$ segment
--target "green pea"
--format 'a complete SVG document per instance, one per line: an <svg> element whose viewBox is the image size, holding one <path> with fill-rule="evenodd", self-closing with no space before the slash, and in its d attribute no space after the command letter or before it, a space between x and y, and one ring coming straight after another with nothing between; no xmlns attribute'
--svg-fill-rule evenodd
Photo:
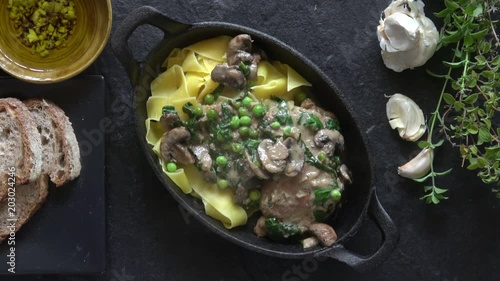
<svg viewBox="0 0 500 281"><path fill-rule="evenodd" d="M210 105L214 103L215 99L215 98L212 94L208 94L204 96L203 102L206 104Z"/></svg>
<svg viewBox="0 0 500 281"><path fill-rule="evenodd" d="M233 143L232 146L232 151L236 153L241 153L243 150L243 146L241 144L237 143Z"/></svg>
<svg viewBox="0 0 500 281"><path fill-rule="evenodd" d="M248 114L248 110L246 108L242 107L241 106L238 110L238 114L240 117L243 116L247 116Z"/></svg>
<svg viewBox="0 0 500 281"><path fill-rule="evenodd" d="M257 189L252 189L249 193L249 197L251 201L258 201L260 199L261 195L260 191Z"/></svg>
<svg viewBox="0 0 500 281"><path fill-rule="evenodd" d="M242 126L250 126L250 125L252 121L252 119L248 116L243 116L239 118L239 125Z"/></svg>
<svg viewBox="0 0 500 281"><path fill-rule="evenodd" d="M341 199L342 195L339 189L333 189L330 194L331 198L336 202L339 202Z"/></svg>
<svg viewBox="0 0 500 281"><path fill-rule="evenodd" d="M200 106L196 106L194 109L194 115L197 117L201 117L203 114L203 108Z"/></svg>
<svg viewBox="0 0 500 281"><path fill-rule="evenodd" d="M252 98L251 98L247 96L242 100L242 105L247 107L250 106L251 103L253 102Z"/></svg>
<svg viewBox="0 0 500 281"><path fill-rule="evenodd" d="M242 127L240 127L239 130L239 134L244 137L248 136L249 134L249 128L244 126Z"/></svg>
<svg viewBox="0 0 500 281"><path fill-rule="evenodd" d="M237 101L238 102L235 102L233 106L234 106L235 109L239 109L241 106L241 102Z"/></svg>
<svg viewBox="0 0 500 281"><path fill-rule="evenodd" d="M273 122L270 124L270 125L272 129L277 130L281 127L281 124L277 121Z"/></svg>
<svg viewBox="0 0 500 281"><path fill-rule="evenodd" d="M291 135L291 132L292 130L290 126L286 126L283 131L283 135L287 137Z"/></svg>
<svg viewBox="0 0 500 281"><path fill-rule="evenodd" d="M253 107L252 112L255 117L262 117L264 114L264 106L259 104Z"/></svg>
<svg viewBox="0 0 500 281"><path fill-rule="evenodd" d="M216 110L212 109L209 109L206 114L208 119L210 120L214 120L218 118L218 114Z"/></svg>
<svg viewBox="0 0 500 281"><path fill-rule="evenodd" d="M299 105L306 99L307 99L307 94L306 94L303 92L299 92L295 94L294 99L295 103Z"/></svg>
<svg viewBox="0 0 500 281"><path fill-rule="evenodd" d="M236 117L238 116L233 116L230 122L230 127L233 129L237 129L240 125L240 118Z"/></svg>
<svg viewBox="0 0 500 281"><path fill-rule="evenodd" d="M170 161L167 165L167 171L171 173L176 172L177 168L177 165L175 163L171 162Z"/></svg>
<svg viewBox="0 0 500 281"><path fill-rule="evenodd" d="M224 179L218 179L217 182L218 187L221 189L226 189L228 186L228 181Z"/></svg>
<svg viewBox="0 0 500 281"><path fill-rule="evenodd" d="M258 130L254 129L250 129L249 132L249 134L250 138L257 139L259 135L259 134Z"/></svg>
<svg viewBox="0 0 500 281"><path fill-rule="evenodd" d="M324 151L320 151L317 155L317 159L322 162L326 160L326 156L327 156L325 152Z"/></svg>
<svg viewBox="0 0 500 281"><path fill-rule="evenodd" d="M216 158L216 164L219 166L223 167L227 165L228 161L226 157L222 155Z"/></svg>

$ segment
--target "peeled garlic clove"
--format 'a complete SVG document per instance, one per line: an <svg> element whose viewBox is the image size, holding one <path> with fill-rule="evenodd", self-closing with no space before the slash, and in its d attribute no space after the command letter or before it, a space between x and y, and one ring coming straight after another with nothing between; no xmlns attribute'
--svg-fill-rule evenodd
<svg viewBox="0 0 500 281"><path fill-rule="evenodd" d="M425 132L426 128L424 116L422 111L415 102L406 96L400 94L396 94L391 96L386 105L386 114L392 129L397 128L400 136L405 140L414 141L418 140Z"/></svg>
<svg viewBox="0 0 500 281"><path fill-rule="evenodd" d="M399 167L398 168L398 173L400 176L412 179L417 179L425 176L430 170L431 164L433 160L433 150L429 148L425 148L415 157L407 163Z"/></svg>
<svg viewBox="0 0 500 281"><path fill-rule="evenodd" d="M384 11L384 18L381 18L377 30L377 35L382 50L381 53L384 63L387 67L397 72L423 65L435 52L439 38L439 34L434 24L430 19L426 17L423 9L424 3L420 0L411 1L405 0L394 0Z"/></svg>

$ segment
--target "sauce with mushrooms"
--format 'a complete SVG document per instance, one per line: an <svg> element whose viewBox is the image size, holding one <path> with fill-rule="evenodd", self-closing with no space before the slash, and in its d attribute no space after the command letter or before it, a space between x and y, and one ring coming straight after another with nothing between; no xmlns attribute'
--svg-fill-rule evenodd
<svg viewBox="0 0 500 281"><path fill-rule="evenodd" d="M235 37L230 41L227 53L228 63L216 66L211 75L213 80L219 82L221 86L201 105L185 104L183 110L190 118L183 122L173 107L165 105L160 122L166 131L161 140L160 154L165 161L184 164L194 164L204 175L205 181L217 184L220 189L233 189L233 202L242 205L249 214L259 210L262 215L254 229L257 236L266 236L274 240L303 240L304 248L318 244L325 246L333 245L337 237L333 228L323 222L331 215L339 203L345 185L351 182L350 172L342 162L340 155L344 148L344 139L335 115L319 107L309 98L297 103L277 98L258 100L252 96L247 83L256 77L257 63L266 56L253 50L251 37L243 34ZM236 99L218 97L223 87L231 87L241 92Z"/></svg>

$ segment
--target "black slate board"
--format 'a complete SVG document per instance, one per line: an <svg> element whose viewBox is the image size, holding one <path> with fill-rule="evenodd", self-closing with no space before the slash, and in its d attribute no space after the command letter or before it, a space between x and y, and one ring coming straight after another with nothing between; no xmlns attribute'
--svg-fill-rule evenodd
<svg viewBox="0 0 500 281"><path fill-rule="evenodd" d="M80 76L61 83L45 85L38 85L27 83L8 77L0 77L0 97L15 97L21 100L32 97L42 97L54 102L64 110L72 123L80 147L82 168L80 177L60 188L50 185L48 200L28 223L16 234L15 253L16 257L15 274L63 273L84 274L104 272L105 263L105 200L104 177L104 132L107 120L104 115L105 82L103 76L92 76ZM0 246L0 274L10 274L7 263L10 246L3 242Z"/></svg>

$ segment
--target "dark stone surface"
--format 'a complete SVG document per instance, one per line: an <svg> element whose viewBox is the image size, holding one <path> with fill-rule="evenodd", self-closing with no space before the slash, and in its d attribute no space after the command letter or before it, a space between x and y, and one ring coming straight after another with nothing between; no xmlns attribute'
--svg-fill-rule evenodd
<svg viewBox="0 0 500 281"><path fill-rule="evenodd" d="M115 128L106 134L107 240L107 270L102 276L87 276L5 277L0 280L106 280L124 281L129 280L257 280L406 280L453 281L498 280L500 276L500 247L496 240L500 237L498 222L500 203L473 173L460 168L461 160L456 150L448 146L438 151L436 169L441 170L454 168L452 175L438 180L438 185L451 189L448 193L450 199L437 206L428 206L418 199L423 193L421 186L398 177L396 167L407 161L417 149L416 144L404 142L390 129L385 116L385 96L398 92L412 97L422 108L427 117L434 109L442 82L427 75L424 67L398 74L389 70L383 65L375 32L379 15L388 2L364 0L354 1L222 1L183 0L173 1L137 1L113 0L114 29L133 9L146 4L153 6L175 19L186 22L223 21L244 25L267 33L285 42L309 58L331 77L345 95L363 121L361 126L369 137L377 159L377 187L380 200L399 228L401 239L396 249L382 266L368 273L360 274L335 261L287 260L267 257L245 250L225 241L185 215L154 176L144 157L136 135L130 106L131 102L131 87L123 69L113 55L109 45L95 64L86 72L104 74L107 87L107 116L115 121ZM160 32L150 27L141 27L130 40L130 45L139 59L161 38ZM368 223L348 247L366 255L376 249L381 237L374 225ZM441 51L425 66L436 70L445 54ZM428 15L441 8L439 4L426 0Z"/></svg>

